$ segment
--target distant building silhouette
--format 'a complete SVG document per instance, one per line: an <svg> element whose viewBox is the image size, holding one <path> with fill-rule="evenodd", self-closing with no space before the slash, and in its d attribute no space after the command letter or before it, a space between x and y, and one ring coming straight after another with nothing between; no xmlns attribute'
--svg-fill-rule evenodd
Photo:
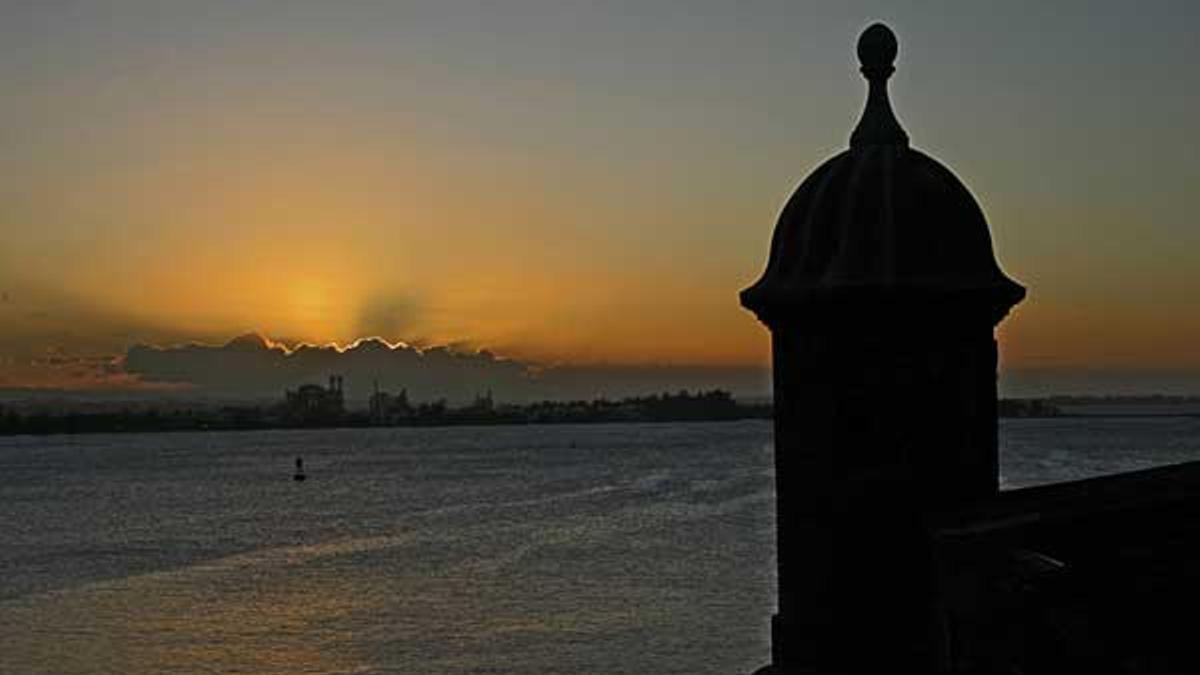
<svg viewBox="0 0 1200 675"><path fill-rule="evenodd" d="M308 424L329 424L339 420L345 415L345 405L342 375L331 375L327 387L313 384L305 384L294 390L287 390L285 396L284 417L293 423Z"/></svg>
<svg viewBox="0 0 1200 675"><path fill-rule="evenodd" d="M397 394L393 395L386 392L380 391L376 382L375 389L368 402L369 413L373 424L380 425L389 425L403 422L412 418L416 411L410 404L407 389L403 389Z"/></svg>
<svg viewBox="0 0 1200 675"><path fill-rule="evenodd" d="M469 409L480 413L487 414L494 412L495 406L492 391L489 389L486 394L480 395L477 394L474 401Z"/></svg>

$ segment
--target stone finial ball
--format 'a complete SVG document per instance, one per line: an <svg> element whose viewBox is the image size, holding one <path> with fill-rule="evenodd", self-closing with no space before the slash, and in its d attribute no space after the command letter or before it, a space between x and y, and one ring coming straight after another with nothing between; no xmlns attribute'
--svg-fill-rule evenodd
<svg viewBox="0 0 1200 675"><path fill-rule="evenodd" d="M874 23L861 34L857 46L857 53L861 66L865 69L885 69L891 67L896 57L898 50L898 45L896 37L892 30L882 23Z"/></svg>

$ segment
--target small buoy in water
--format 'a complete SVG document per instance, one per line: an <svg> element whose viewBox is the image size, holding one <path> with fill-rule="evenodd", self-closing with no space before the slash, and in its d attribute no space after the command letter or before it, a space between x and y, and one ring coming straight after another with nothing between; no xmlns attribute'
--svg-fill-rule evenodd
<svg viewBox="0 0 1200 675"><path fill-rule="evenodd" d="M303 461L301 457L297 457L295 461L296 470L293 477L294 481L303 481L307 478L303 468Z"/></svg>

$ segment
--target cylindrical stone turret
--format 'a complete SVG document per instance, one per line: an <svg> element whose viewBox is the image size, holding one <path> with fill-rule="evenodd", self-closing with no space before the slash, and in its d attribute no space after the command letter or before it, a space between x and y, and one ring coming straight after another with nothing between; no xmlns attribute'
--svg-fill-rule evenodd
<svg viewBox="0 0 1200 675"><path fill-rule="evenodd" d="M772 623L773 661L777 672L923 672L936 662L939 645L932 604L933 570L922 527L923 514L994 495L998 488L995 326L1026 293L997 266L985 217L969 191L944 165L911 147L891 108L886 91L898 45L889 28L875 23L862 34L857 51L869 88L867 103L847 150L825 162L801 183L779 216L766 269L760 280L741 293L741 302L771 330L774 376L779 608Z"/></svg>

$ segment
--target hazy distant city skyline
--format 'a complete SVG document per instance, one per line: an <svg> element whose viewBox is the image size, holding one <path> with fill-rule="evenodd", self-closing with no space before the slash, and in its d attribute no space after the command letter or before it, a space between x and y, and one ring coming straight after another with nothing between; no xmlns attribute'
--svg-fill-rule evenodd
<svg viewBox="0 0 1200 675"><path fill-rule="evenodd" d="M360 338L480 349L523 364L590 369L623 386L660 367L754 378L768 367L768 334L737 303L737 293L760 274L777 212L800 178L846 145L866 94L850 44L869 21L886 20L901 37L892 101L914 144L943 160L975 194L989 219L998 260L1030 293L1002 329L1003 383L1016 393L1117 390L1200 392L1200 236L1191 202L1200 170L1200 94L1189 84L1200 50L1192 34L1200 11L1193 3L1025 3L575 2L530 0L513 2L327 3L25 3L0 9L0 124L7 130L0 193L0 322L0 387L136 387L149 379L126 358L135 345L219 344L251 331L285 342L350 345Z"/></svg>

